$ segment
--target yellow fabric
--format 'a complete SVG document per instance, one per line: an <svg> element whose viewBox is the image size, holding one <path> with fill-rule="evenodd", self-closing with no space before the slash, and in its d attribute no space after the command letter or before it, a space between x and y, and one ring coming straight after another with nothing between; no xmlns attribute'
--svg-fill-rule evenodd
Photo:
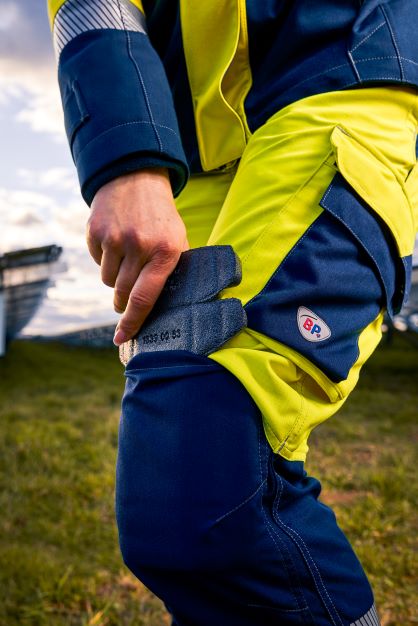
<svg viewBox="0 0 418 626"><path fill-rule="evenodd" d="M142 0L130 0L130 2L134 5L144 14L145 14L145 12L143 6Z"/></svg>
<svg viewBox="0 0 418 626"><path fill-rule="evenodd" d="M221 3L202 2L194 0L180 0L180 7L183 44L194 109L197 137L201 162L204 170L209 171L240 158L244 150L249 134L243 103L251 85L251 75L248 56L248 41L245 0L226 0ZM204 41L205 53L201 54Z"/></svg>
<svg viewBox="0 0 418 626"><path fill-rule="evenodd" d="M261 291L288 252L322 211L319 202L337 169L389 226L396 240L401 257L412 253L415 229L412 204L418 195L416 188L415 146L418 114L417 95L411 88L379 87L321 94L293 103L276 114L250 138L239 165L223 173L212 173L193 177L177 200L178 209L186 224L190 246L195 247L207 244L231 244L241 259L243 275L241 285L223 290L221 297L239 297L244 305ZM307 440L312 428L332 415L343 403L357 382L361 367L380 341L382 314L361 333L359 340L359 357L345 381L333 383L318 367L292 349L261 333L247 327L210 356L240 379L261 410L266 435L273 450L290 460L304 460L308 449Z"/></svg>
<svg viewBox="0 0 418 626"><path fill-rule="evenodd" d="M51 30L52 30L55 17L56 14L60 8L65 2L67 0L47 0L47 4L48 16Z"/></svg>
<svg viewBox="0 0 418 626"><path fill-rule="evenodd" d="M56 15L58 11L65 2L67 0L47 0L47 5L48 15L51 31L53 28L53 23ZM142 6L142 0L130 0L130 2L136 6L144 14L143 4Z"/></svg>

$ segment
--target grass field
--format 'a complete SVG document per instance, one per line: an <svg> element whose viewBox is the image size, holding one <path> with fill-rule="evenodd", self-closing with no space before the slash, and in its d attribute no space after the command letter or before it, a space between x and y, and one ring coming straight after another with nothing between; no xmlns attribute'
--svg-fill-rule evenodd
<svg viewBox="0 0 418 626"><path fill-rule="evenodd" d="M118 548L113 509L114 471L120 401L124 383L123 370L114 349L100 350L15 341L0 366L0 626L162 626L170 623L160 603L132 577L122 563ZM416 521L417 501L416 462L413 438L417 439L418 389L418 352L400 338L391 348L382 345L366 367L360 384L339 415L317 429L313 436L307 470L322 480L324 501L333 506L343 527L356 549L373 583L383 626L412 626L418 623L416 603Z"/></svg>

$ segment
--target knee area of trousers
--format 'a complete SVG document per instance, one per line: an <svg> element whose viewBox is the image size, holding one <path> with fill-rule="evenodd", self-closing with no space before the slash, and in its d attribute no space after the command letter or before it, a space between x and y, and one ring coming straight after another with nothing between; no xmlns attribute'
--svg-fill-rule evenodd
<svg viewBox="0 0 418 626"><path fill-rule="evenodd" d="M186 351L168 351L137 355L129 363L126 371L127 383L123 399L119 435L116 487L116 511L123 557L130 568L170 563L172 568L197 566L197 562L208 566L208 545L203 538L209 524L245 500L256 490L260 483L259 438L262 429L260 412L245 388L230 372L209 358Z"/></svg>

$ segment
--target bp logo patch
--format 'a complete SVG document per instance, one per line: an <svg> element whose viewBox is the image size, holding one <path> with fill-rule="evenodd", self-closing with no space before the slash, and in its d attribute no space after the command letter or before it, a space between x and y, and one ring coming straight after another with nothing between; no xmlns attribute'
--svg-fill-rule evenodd
<svg viewBox="0 0 418 626"><path fill-rule="evenodd" d="M302 306L298 308L297 318L299 330L302 336L307 340L313 342L319 342L328 339L331 335L331 331L327 324L317 315L312 311L305 307Z"/></svg>

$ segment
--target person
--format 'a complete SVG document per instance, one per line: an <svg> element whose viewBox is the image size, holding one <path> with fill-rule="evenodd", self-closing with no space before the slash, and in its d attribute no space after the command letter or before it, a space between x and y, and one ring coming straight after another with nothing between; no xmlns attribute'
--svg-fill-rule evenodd
<svg viewBox="0 0 418 626"><path fill-rule="evenodd" d="M276 1L230 0L219 2L128 0L48 0L48 8L56 53L66 132L85 201L91 210L86 227L87 246L100 269L103 283L114 289L114 307L121 315L114 338L125 366L117 468L116 511L122 555L129 569L165 602L176 626L253 626L257 625L374 626L380 623L368 579L332 511L318 499L321 484L304 470L309 432L339 409L356 384L361 368L380 341L383 315L398 312L407 296L417 218L416 144L418 68L417 11L413 0Z"/></svg>

